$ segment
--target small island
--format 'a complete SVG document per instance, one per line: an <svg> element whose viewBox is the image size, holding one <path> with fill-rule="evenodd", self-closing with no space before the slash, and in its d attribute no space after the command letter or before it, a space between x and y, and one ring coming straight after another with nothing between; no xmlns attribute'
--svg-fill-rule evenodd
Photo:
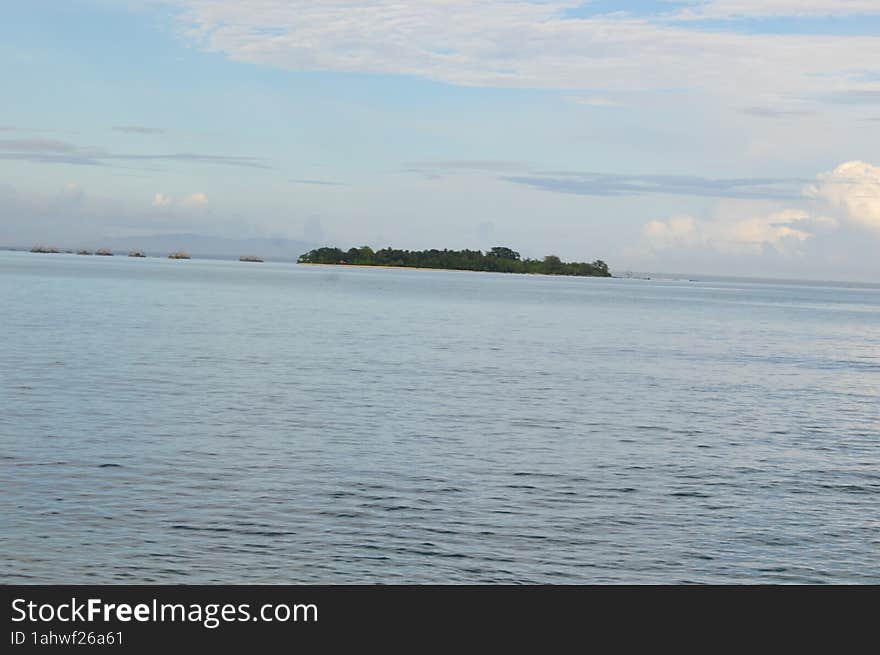
<svg viewBox="0 0 880 655"><path fill-rule="evenodd" d="M412 251L387 248L376 251L367 246L344 251L338 248L324 247L313 250L300 256L297 263L311 264L370 266L438 269L576 276L611 277L607 264L601 260L590 262L564 262L554 255L549 255L541 259L522 258L518 252L506 247L494 247L485 253L479 250L435 250Z"/></svg>
<svg viewBox="0 0 880 655"><path fill-rule="evenodd" d="M137 258L145 258L146 256L144 252L139 250L133 250L129 252L128 257Z"/></svg>
<svg viewBox="0 0 880 655"><path fill-rule="evenodd" d="M177 251L169 254L168 257L169 259L182 260L187 260L191 257L184 251Z"/></svg>
<svg viewBox="0 0 880 655"><path fill-rule="evenodd" d="M59 249L54 247L50 247L38 245L32 248L30 252L32 253L51 254L56 254L61 253Z"/></svg>
<svg viewBox="0 0 880 655"><path fill-rule="evenodd" d="M95 255L98 256L113 256L114 254L111 250L102 248L95 251Z"/></svg>
<svg viewBox="0 0 880 655"><path fill-rule="evenodd" d="M239 261L244 262L261 263L265 260L258 256L247 255L239 257Z"/></svg>

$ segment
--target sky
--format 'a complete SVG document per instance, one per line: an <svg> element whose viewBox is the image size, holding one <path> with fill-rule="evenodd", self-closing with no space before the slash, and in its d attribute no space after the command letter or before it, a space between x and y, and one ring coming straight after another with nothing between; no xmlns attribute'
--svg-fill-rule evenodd
<svg viewBox="0 0 880 655"><path fill-rule="evenodd" d="M100 246L100 239L186 233L232 238L287 238L343 247L480 248L506 244L528 256L557 255L568 260L606 260L617 273L629 270L880 281L880 3L876 0L419 0L321 0L8 0L0 8L0 245Z"/></svg>

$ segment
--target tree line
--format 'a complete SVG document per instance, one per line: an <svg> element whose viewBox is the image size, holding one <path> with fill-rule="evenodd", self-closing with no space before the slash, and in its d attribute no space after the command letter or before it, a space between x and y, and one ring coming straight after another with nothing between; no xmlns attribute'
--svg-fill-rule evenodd
<svg viewBox="0 0 880 655"><path fill-rule="evenodd" d="M506 247L494 247L484 253L480 250L439 250L435 249L415 251L387 248L375 251L368 246L346 250L333 247L323 247L312 250L298 257L299 263L320 264L343 264L367 266L395 266L419 268L444 269L556 275L611 277L607 264L601 260L590 262L564 262L554 255L549 255L541 259L522 258L518 252Z"/></svg>

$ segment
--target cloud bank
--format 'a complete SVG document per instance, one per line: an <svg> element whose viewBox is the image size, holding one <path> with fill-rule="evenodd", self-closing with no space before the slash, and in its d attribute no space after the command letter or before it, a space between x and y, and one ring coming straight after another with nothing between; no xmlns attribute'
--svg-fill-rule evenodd
<svg viewBox="0 0 880 655"><path fill-rule="evenodd" d="M801 188L811 180L796 178L726 178L716 179L699 176L668 174L624 174L578 171L547 171L533 170L523 162L497 160L436 160L410 163L406 170L433 179L446 175L480 173L496 176L499 180L543 191L586 196L615 197L629 197L656 194L686 196L749 199L789 199L801 197Z"/></svg>
<svg viewBox="0 0 880 655"><path fill-rule="evenodd" d="M810 197L823 201L835 211L850 221L858 225L880 233L880 168L861 161L854 161L840 165L832 171L818 176L818 181L807 189L805 193Z"/></svg>
<svg viewBox="0 0 880 655"><path fill-rule="evenodd" d="M97 193L92 193L72 181L57 189L46 189L43 193L21 192L7 185L0 185L0 246L26 247L37 243L62 247L77 247L81 245L96 244L96 239L107 236L188 230L215 233L219 231L235 230L235 224L229 217L213 214L208 207L208 196L200 191L177 199L163 193L156 193L153 197L136 202L125 202Z"/></svg>
<svg viewBox="0 0 880 655"><path fill-rule="evenodd" d="M873 0L708 0L683 10L677 15L682 18L710 19L725 19L749 17L800 17L804 16L823 17L841 17L857 15L880 15L880 6Z"/></svg>
<svg viewBox="0 0 880 655"><path fill-rule="evenodd" d="M675 216L665 220L654 219L645 224L642 231L641 251L658 252L668 250L712 250L720 253L759 254L769 248L782 255L791 256L803 255L808 242L842 229L856 232L862 240L880 245L880 167L859 161L843 163L831 171L818 175L815 182L804 188L803 196L807 203L807 209L788 209L743 217L723 213L712 220L698 220L690 216Z"/></svg>
<svg viewBox="0 0 880 655"><path fill-rule="evenodd" d="M852 71L880 58L880 38L873 36L755 34L697 29L693 20L780 16L835 16L880 15L880 5L874 0L721 0L692 4L688 8L647 15L621 13L578 16L584 0L423 0L419 2L327 0L319 3L306 0L258 0L244 4L235 0L174 0L183 34L206 51L224 53L232 59L300 71L332 71L410 75L459 85L611 91L690 90L733 99L745 95L774 98L809 97L865 98L878 91L877 82L852 80Z"/></svg>
<svg viewBox="0 0 880 655"><path fill-rule="evenodd" d="M101 166L118 165L123 162L175 162L224 165L252 168L269 169L270 165L262 158L194 153L163 153L153 154L115 153L98 147L82 146L61 140L40 138L20 138L16 139L0 139L0 160L21 161L42 164L61 164L85 166Z"/></svg>
<svg viewBox="0 0 880 655"><path fill-rule="evenodd" d="M650 194L658 194L747 199L780 199L796 197L793 188L801 180L786 178L748 178L714 179L697 176L669 175L627 175L586 172L548 172L530 175L506 176L504 180L542 190L568 194L602 196L632 196Z"/></svg>

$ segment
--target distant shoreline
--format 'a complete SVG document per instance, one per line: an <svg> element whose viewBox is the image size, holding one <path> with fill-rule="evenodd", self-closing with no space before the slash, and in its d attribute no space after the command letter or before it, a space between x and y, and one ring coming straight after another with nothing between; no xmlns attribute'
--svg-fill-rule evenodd
<svg viewBox="0 0 880 655"><path fill-rule="evenodd" d="M725 283L772 284L800 286L813 286L837 288L861 288L873 290L880 289L880 284L875 280L838 278L824 279L747 276L698 273L674 273L658 271L647 274L652 281L677 280L692 282L706 282L713 281ZM295 262L289 257L266 257L264 262L275 264L299 263L312 266L335 266L373 268L398 268L406 270L447 270L465 272L493 272L491 271L469 271L465 269L436 269L416 267L368 266L349 264L326 264ZM238 256L234 255L197 253L192 255L193 260L220 262L239 262ZM31 255L30 248L19 246L0 246L0 253L5 252ZM167 255L147 251L146 259L167 260ZM626 279L639 280L644 279L641 275L630 278L621 274L613 274L606 279ZM113 251L121 256L107 259L129 259L124 251ZM58 255L77 255L74 250L64 249ZM510 273L516 275L535 275L530 273Z"/></svg>
<svg viewBox="0 0 880 655"><path fill-rule="evenodd" d="M426 271L445 271L463 273L491 273L509 275L536 275L550 277L594 277L619 279L621 277L612 275L606 276L579 276L549 273L512 271L514 272L473 269L430 267L366 264L326 263L300 262L279 258L264 260L270 263L290 263L300 266L367 269L380 269ZM253 261L239 257L220 255L199 255L186 258L213 261L240 261L244 262ZM24 248L0 248L0 251L11 252L19 252L31 254L44 254L75 255L77 251L69 250L58 250L54 252L46 252L36 253ZM144 255L139 255L135 258L158 259L176 259L166 255L149 253ZM122 252L113 252L121 258L127 258L132 256Z"/></svg>
<svg viewBox="0 0 880 655"><path fill-rule="evenodd" d="M463 269L424 267L387 265L344 264L314 263L308 262L294 262L300 266L329 267L358 268L361 269L383 269L406 270L417 270L421 271L430 270L458 272L483 273L499 273L508 274L535 275L531 273L506 273L499 271L494 271Z"/></svg>
<svg viewBox="0 0 880 655"><path fill-rule="evenodd" d="M418 271L444 271L462 273L480 273L506 275L517 275L530 276L582 278L617 279L627 279L622 277L613 275L607 276L579 276L547 273L527 272L516 272L494 271L471 269L461 269L430 267L423 267L383 265L343 264L314 263L306 262L295 262L296 265L301 266L344 268L371 269L409 270ZM634 279L651 279L649 278L631 278Z"/></svg>

